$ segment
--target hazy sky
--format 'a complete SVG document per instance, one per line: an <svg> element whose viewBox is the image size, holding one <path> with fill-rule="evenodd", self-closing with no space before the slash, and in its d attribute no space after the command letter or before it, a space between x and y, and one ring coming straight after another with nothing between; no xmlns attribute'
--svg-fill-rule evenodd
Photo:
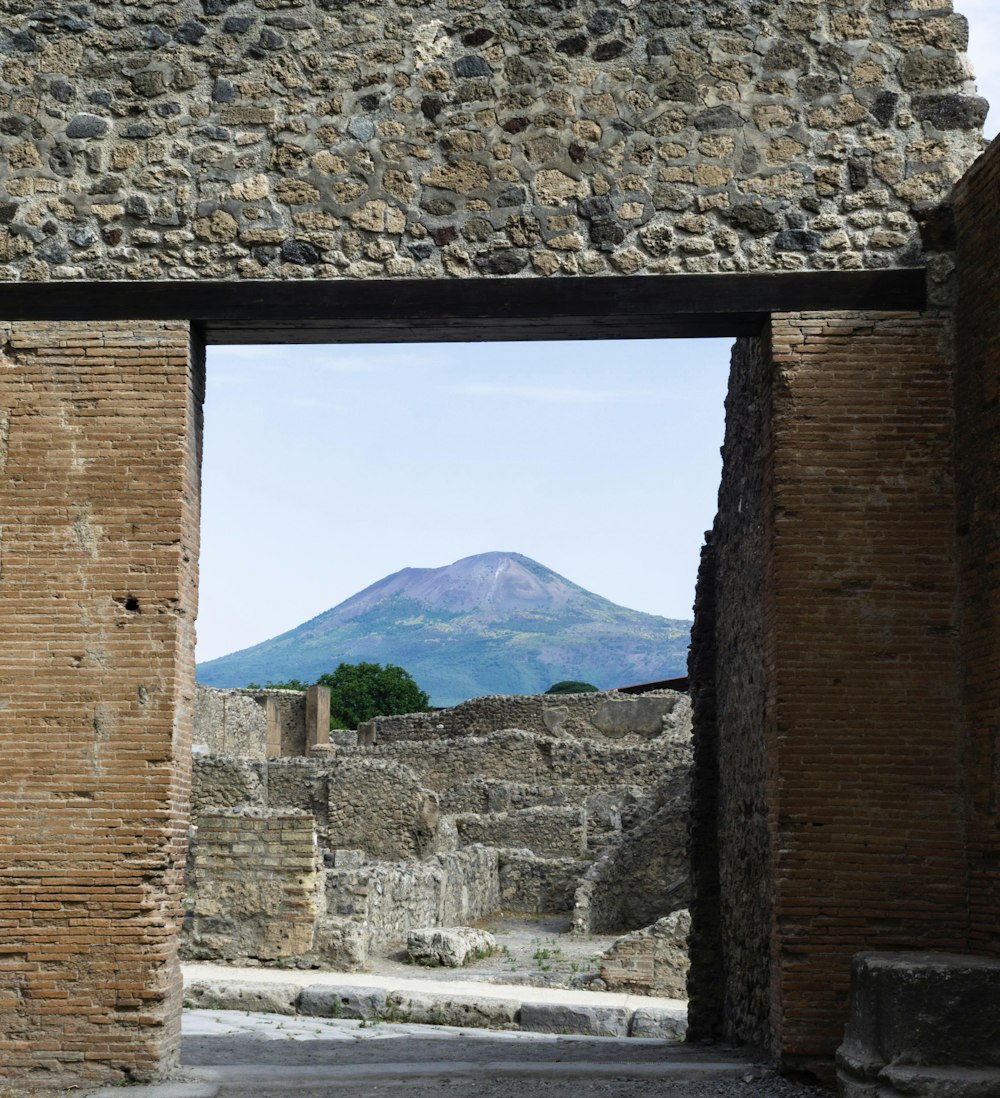
<svg viewBox="0 0 1000 1098"><path fill-rule="evenodd" d="M690 617L699 548L715 511L729 343L720 339L605 343L467 344L402 346L211 348L208 362L198 659L209 659L272 637L327 609L385 575L407 566L436 567L480 551L509 550L524 553L588 588L625 606L673 617ZM996 0L965 0L957 6L971 21L971 54L980 93L1000 105L1000 10ZM1000 110L992 110L986 129L991 138L1000 126Z"/></svg>

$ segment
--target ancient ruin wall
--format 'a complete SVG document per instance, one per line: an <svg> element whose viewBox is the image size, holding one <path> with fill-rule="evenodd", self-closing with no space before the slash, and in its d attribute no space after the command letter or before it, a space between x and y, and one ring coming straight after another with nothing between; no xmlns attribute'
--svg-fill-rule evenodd
<svg viewBox="0 0 1000 1098"><path fill-rule="evenodd" d="M1000 146L996 142L956 190L954 206L958 249L958 283L956 367L956 462L958 473L958 515L963 673L963 687L970 886L970 947L978 952L997 954L1000 950L996 929L1000 900L1000 696L1000 522L997 479L1000 468L1000 286L1000 246L995 229L1000 220Z"/></svg>
<svg viewBox="0 0 1000 1098"><path fill-rule="evenodd" d="M846 1019L851 956L862 949L961 948L968 942L958 698L953 671L957 667L951 395L945 323L935 316L784 315L772 318L770 341L741 349L748 382L741 407L759 410L755 448L738 467L727 462L714 541L718 569L716 637L720 792L718 810L726 1031L747 1040L768 1032L771 1050L790 1066L810 1067L830 1060ZM743 943L769 941L769 972L743 955ZM738 873L727 883L727 849L751 859L752 874ZM745 702L734 715L725 695L728 688ZM727 556L744 570L743 578L725 574ZM756 981L768 977L766 1000ZM727 884L744 890L726 898ZM741 685L728 681L739 668Z"/></svg>
<svg viewBox="0 0 1000 1098"><path fill-rule="evenodd" d="M3 797L0 801L0 949L4 967L0 1003L0 1077L23 1095L39 1087L147 1078L175 1064L180 1038L180 972L177 959L191 753L190 726L193 703L202 363L185 324L0 325L0 662L3 668Z"/></svg>
<svg viewBox="0 0 1000 1098"><path fill-rule="evenodd" d="M78 8L5 0L0 28L0 278L37 280L364 278L882 268L920 261L914 208L942 198L977 151L986 105L975 97L965 54L967 25L946 0L840 5L787 0L656 0L650 3L553 0L391 0L180 0L138 4L101 0Z"/></svg>

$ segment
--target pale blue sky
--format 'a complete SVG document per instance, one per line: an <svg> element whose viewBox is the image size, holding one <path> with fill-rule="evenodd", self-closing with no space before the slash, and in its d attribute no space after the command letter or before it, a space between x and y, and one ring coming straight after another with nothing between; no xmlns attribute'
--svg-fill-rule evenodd
<svg viewBox="0 0 1000 1098"><path fill-rule="evenodd" d="M610 343L471 344L346 347L211 348L208 358L198 659L210 659L274 636L325 610L385 575L407 566L438 567L470 554L494 550L520 551L595 592L629 607L673 617L690 617L699 548L714 515L729 351L728 340L614 342ZM967 0L958 7L971 23L971 55L981 94L1000 104L1000 11L995 0ZM996 134L1000 111L992 110L986 132Z"/></svg>

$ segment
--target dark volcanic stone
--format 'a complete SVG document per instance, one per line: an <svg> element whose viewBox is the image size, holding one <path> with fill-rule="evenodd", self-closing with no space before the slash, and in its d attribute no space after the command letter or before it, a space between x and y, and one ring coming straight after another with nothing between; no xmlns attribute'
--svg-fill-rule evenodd
<svg viewBox="0 0 1000 1098"><path fill-rule="evenodd" d="M882 91L876 96L871 111L874 118L883 126L888 126L895 117L896 109L900 98L898 94L890 91Z"/></svg>
<svg viewBox="0 0 1000 1098"><path fill-rule="evenodd" d="M234 4L239 0L202 0L202 7L205 14L210 15L221 14Z"/></svg>
<svg viewBox="0 0 1000 1098"><path fill-rule="evenodd" d="M626 49L625 43L619 40L614 40L607 42L598 44L595 48L592 55L595 60L600 61L605 61L612 60L622 55Z"/></svg>
<svg viewBox="0 0 1000 1098"><path fill-rule="evenodd" d="M466 55L455 62L454 68L457 75L464 78L487 77L492 75L492 68L483 58L476 55Z"/></svg>
<svg viewBox="0 0 1000 1098"><path fill-rule="evenodd" d="M305 241L291 239L285 241L281 247L281 256L284 261L299 265L309 265L314 264L320 260L320 251L313 245Z"/></svg>
<svg viewBox="0 0 1000 1098"><path fill-rule="evenodd" d="M957 245L957 229L952 202L946 202L941 204L921 209L916 211L916 218L919 224L924 248L929 252L952 251Z"/></svg>
<svg viewBox="0 0 1000 1098"><path fill-rule="evenodd" d="M230 16L225 19L222 24L222 29L224 33L235 35L242 34L249 30L254 24L254 16L238 15L240 16Z"/></svg>
<svg viewBox="0 0 1000 1098"><path fill-rule="evenodd" d="M691 14L690 5L676 0L664 0L664 2L653 4L647 10L647 15L651 23L658 28L670 28L686 26L691 20Z"/></svg>
<svg viewBox="0 0 1000 1098"><path fill-rule="evenodd" d="M613 212L612 204L609 198L605 196L595 196L579 202L578 209L580 216L589 219L610 217Z"/></svg>
<svg viewBox="0 0 1000 1098"><path fill-rule="evenodd" d="M432 121L440 114L444 106L444 100L439 96L433 95L423 96L421 103L421 110L425 117Z"/></svg>
<svg viewBox="0 0 1000 1098"><path fill-rule="evenodd" d="M780 222L776 214L770 212L762 207L749 204L740 204L731 208L726 215L726 220L735 227L746 231L755 236L762 236L778 230Z"/></svg>
<svg viewBox="0 0 1000 1098"><path fill-rule="evenodd" d="M35 52L39 49L35 39L29 32L21 31L12 35L11 41L13 48L21 52Z"/></svg>
<svg viewBox="0 0 1000 1098"><path fill-rule="evenodd" d="M987 101L980 97L955 94L913 96L912 109L916 119L929 122L939 130L960 129L978 129L983 126L989 107Z"/></svg>
<svg viewBox="0 0 1000 1098"><path fill-rule="evenodd" d="M483 45L488 42L494 37L494 32L488 28L482 27L469 32L462 37L462 41L464 45L474 48Z"/></svg>
<svg viewBox="0 0 1000 1098"><path fill-rule="evenodd" d="M435 244L440 247L447 245L456 239L458 235L457 231L454 226L449 225L436 228L431 230L430 234Z"/></svg>
<svg viewBox="0 0 1000 1098"><path fill-rule="evenodd" d="M528 256L522 251L510 249L488 254L477 257L475 261L476 265L483 273L502 276L515 274L525 269L528 264Z"/></svg>
<svg viewBox="0 0 1000 1098"><path fill-rule="evenodd" d="M852 190L863 190L868 186L870 179L870 175L868 167L864 160L856 157L850 157L847 162L849 184Z"/></svg>
<svg viewBox="0 0 1000 1098"><path fill-rule="evenodd" d="M40 257L53 264L61 264L67 261L69 254L68 246L64 243L59 241L53 241L38 249L37 253Z"/></svg>
<svg viewBox="0 0 1000 1098"><path fill-rule="evenodd" d="M408 249L415 259L422 260L429 258L433 250L431 244L425 241L421 241L407 245Z"/></svg>
<svg viewBox="0 0 1000 1098"><path fill-rule="evenodd" d="M692 120L694 126L701 131L708 131L741 128L744 124L744 119L731 108L724 105L719 105L707 109L695 115Z"/></svg>
<svg viewBox="0 0 1000 1098"><path fill-rule="evenodd" d="M818 251L821 240L819 232L801 229L786 229L776 235L775 242L775 249L781 251L798 251L810 253Z"/></svg>
<svg viewBox="0 0 1000 1098"><path fill-rule="evenodd" d="M28 128L28 124L23 120L15 116L9 116L4 118L0 119L0 133L11 136L19 136Z"/></svg>
<svg viewBox="0 0 1000 1098"><path fill-rule="evenodd" d="M609 250L624 241L626 234L624 227L616 221L609 218L600 218L591 221L589 227L590 241L601 250Z"/></svg>
<svg viewBox="0 0 1000 1098"><path fill-rule="evenodd" d="M102 137L106 135L109 129L109 120L97 116L82 113L74 116L68 125L66 131L67 137L77 139Z"/></svg>
<svg viewBox="0 0 1000 1098"><path fill-rule="evenodd" d="M583 34L571 36L558 41L555 46L556 51L567 56L579 56L584 54L589 44L588 38Z"/></svg>
<svg viewBox="0 0 1000 1098"><path fill-rule="evenodd" d="M55 80L49 86L50 93L57 101L65 104L70 102L75 96L76 92L74 87L65 81Z"/></svg>
<svg viewBox="0 0 1000 1098"><path fill-rule="evenodd" d="M17 205L14 203L0 203L0 224L9 224L13 219L17 210Z"/></svg>
<svg viewBox="0 0 1000 1098"><path fill-rule="evenodd" d="M154 107L155 112L161 117L165 118L180 115L182 110L180 103L171 100L170 102L160 103Z"/></svg>
<svg viewBox="0 0 1000 1098"><path fill-rule="evenodd" d="M237 95L236 88L230 81L223 78L217 78L212 91L212 97L213 101L221 103L232 103L236 101Z"/></svg>
<svg viewBox="0 0 1000 1098"><path fill-rule="evenodd" d="M432 197L421 200L421 207L427 212L434 216L446 216L454 212L456 208L455 203L448 199L437 197Z"/></svg>
<svg viewBox="0 0 1000 1098"><path fill-rule="evenodd" d="M530 124L530 119L525 116L518 116L506 120L502 124L502 129L506 132L512 134L517 134L523 132Z"/></svg>
<svg viewBox="0 0 1000 1098"><path fill-rule="evenodd" d="M668 55L672 52L670 47L665 38L658 36L650 39L647 48L650 57L664 56Z"/></svg>
<svg viewBox="0 0 1000 1098"><path fill-rule="evenodd" d="M805 50L800 46L790 43L780 43L772 48L765 56L763 60L763 71L785 71L790 70L799 71L807 69L809 65L809 59Z"/></svg>
<svg viewBox="0 0 1000 1098"><path fill-rule="evenodd" d="M195 20L186 20L176 30L174 36L177 41L186 44L196 44L201 41L208 29L205 25Z"/></svg>
<svg viewBox="0 0 1000 1098"><path fill-rule="evenodd" d="M146 31L145 40L148 47L156 49L160 48L166 45L170 41L169 37L158 25L154 24Z"/></svg>
<svg viewBox="0 0 1000 1098"><path fill-rule="evenodd" d="M518 185L513 185L502 190L497 196L495 205L499 208L522 206L526 200L526 192L524 188Z"/></svg>
<svg viewBox="0 0 1000 1098"><path fill-rule="evenodd" d="M587 24L588 29L595 35L603 35L609 33L617 25L619 17L617 12L609 9L597 9L591 16Z"/></svg>

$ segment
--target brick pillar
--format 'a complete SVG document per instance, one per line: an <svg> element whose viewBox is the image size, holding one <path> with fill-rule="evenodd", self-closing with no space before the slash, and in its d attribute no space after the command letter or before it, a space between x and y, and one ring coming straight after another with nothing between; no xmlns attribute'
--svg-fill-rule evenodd
<svg viewBox="0 0 1000 1098"><path fill-rule="evenodd" d="M961 569L962 639L970 875L970 949L1000 957L1000 628L1000 276L1000 244L996 232L1000 207L1000 142L995 141L956 188L954 203L958 244L958 289L956 315L956 419L959 545Z"/></svg>
<svg viewBox="0 0 1000 1098"><path fill-rule="evenodd" d="M0 794L0 1080L21 1094L38 1087L155 1077L175 1064L179 1049L181 989L177 951L189 791L197 575L203 358L183 323L0 324L0 694L3 779Z"/></svg>
<svg viewBox="0 0 1000 1098"><path fill-rule="evenodd" d="M951 388L943 322L931 316L775 315L771 327L771 427L765 480L763 636L766 702L763 720L770 848L770 1024L774 1050L787 1066L808 1066L831 1057L844 1032L852 954L867 949L963 949L967 942L967 888L961 793Z"/></svg>

